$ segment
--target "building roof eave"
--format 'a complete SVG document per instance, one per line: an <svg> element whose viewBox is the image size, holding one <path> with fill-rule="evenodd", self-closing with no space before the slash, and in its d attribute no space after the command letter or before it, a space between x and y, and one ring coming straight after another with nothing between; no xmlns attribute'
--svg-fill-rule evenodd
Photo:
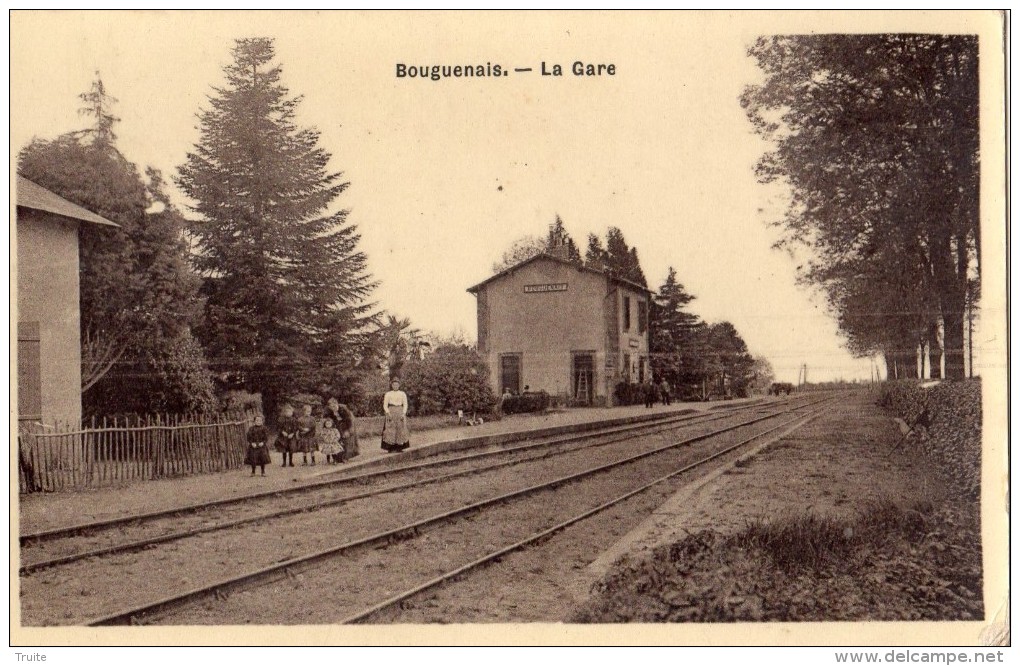
<svg viewBox="0 0 1020 666"><path fill-rule="evenodd" d="M488 284L509 274L531 263L541 259L549 260L576 268L579 271L605 276L610 282L622 284L634 290L648 294L653 294L651 290L641 285L621 278L615 277L605 272L575 263L566 259L545 253L541 253L513 265L477 284L467 289L468 292L476 295L480 289Z"/></svg>
<svg viewBox="0 0 1020 666"><path fill-rule="evenodd" d="M120 225L69 201L19 174L16 183L16 207L42 211L72 220L86 222L106 226L119 227Z"/></svg>

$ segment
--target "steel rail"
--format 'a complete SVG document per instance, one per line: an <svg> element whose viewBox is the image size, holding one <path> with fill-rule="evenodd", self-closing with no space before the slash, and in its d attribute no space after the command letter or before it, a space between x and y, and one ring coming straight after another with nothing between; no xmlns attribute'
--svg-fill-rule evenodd
<svg viewBox="0 0 1020 666"><path fill-rule="evenodd" d="M389 608L405 602L428 590L438 587L463 575L529 545L543 540L571 526L614 506L657 485L690 471L749 443L800 420L778 438L784 437L813 420L825 409L823 408L809 415L793 419L688 465L586 511L565 520L553 526L459 567L378 603L365 610L341 620L340 624L362 623L367 619Z"/></svg>
<svg viewBox="0 0 1020 666"><path fill-rule="evenodd" d="M705 422L720 420L739 411L762 409L761 403L729 410L721 414L689 414L678 417L670 415L648 422L599 429L563 436L557 436L534 443L450 457L407 465L388 467L359 474L348 475L347 470L338 470L328 475L346 475L340 477L304 483L296 487L276 489L178 507L56 528L20 535L19 540L22 545L32 542L39 543L143 521L195 513L212 508L216 508L257 500L315 491L325 487L363 481L404 472L452 464L494 456L509 455L535 448L541 448L596 437L601 437L629 431L653 428L701 419Z"/></svg>
<svg viewBox="0 0 1020 666"><path fill-rule="evenodd" d="M656 428L647 433L630 434L581 447L552 450L535 456L502 461L491 464L418 480L376 488L347 496L222 522L93 549L23 564L19 568L19 575L24 575L86 559L142 550L149 547L207 533L226 530L250 524L328 508L365 498L445 481L474 474L478 474L495 469L542 460L583 450L596 448L643 436L659 433L676 425L676 421L655 421ZM464 456L456 460L486 457L494 454L511 453L533 448L552 446L548 441L543 443L484 453L476 456ZM419 467L435 466L436 462L405 467L401 471L414 470ZM698 423L708 423L733 414L732 413L707 419ZM604 437L608 433L594 433L594 437ZM341 481L331 481L329 485L339 485ZM652 424L645 424L645 427L652 428ZM447 458L444 463L451 462Z"/></svg>
<svg viewBox="0 0 1020 666"><path fill-rule="evenodd" d="M506 493L365 537L262 567L236 577L229 578L123 611L119 611L87 622L87 626L98 626L138 624L140 619L166 613L209 596L219 597L225 593L253 583L270 583L291 576L296 568L309 566L343 553L348 553L360 548L412 538L423 528L437 524L524 496L550 489L673 449L716 437L722 434L802 409L832 399L826 398L749 420L708 433L695 436L549 481Z"/></svg>
<svg viewBox="0 0 1020 666"><path fill-rule="evenodd" d="M542 460L583 450L605 446L641 436L659 433L676 425L676 421L657 421L643 426L652 429L649 433L630 434L581 447L560 449L525 458L505 460L491 464L418 480L376 488L351 495L227 521L112 545L24 564L19 567L19 575L25 575L86 559L142 550L149 547L202 534L230 529L254 523L328 508L365 498L445 481L474 474L478 474L495 469ZM495 454L514 453L533 448L546 447L562 442L547 442L459 457L456 461L487 457ZM425 465L415 465L404 467L401 471L415 470L423 467L436 466L436 461ZM725 415L709 418L698 423L708 423L733 414L731 412ZM615 430L607 433L601 432L590 435L596 437L617 434ZM341 480L334 480L324 485L340 485ZM451 459L444 459L441 463L450 463Z"/></svg>

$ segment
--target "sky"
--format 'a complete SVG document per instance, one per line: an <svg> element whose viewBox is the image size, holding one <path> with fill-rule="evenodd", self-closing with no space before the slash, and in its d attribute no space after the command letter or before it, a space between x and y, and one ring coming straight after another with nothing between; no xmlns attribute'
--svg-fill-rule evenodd
<svg viewBox="0 0 1020 666"><path fill-rule="evenodd" d="M88 13L14 12L11 27L11 149L14 154L34 136L48 138L85 126L78 97L100 72L107 90L116 98L118 147L140 169L150 164L172 177L198 139L197 114L222 83L235 38L273 36L284 85L301 98L297 122L321 131L321 144L351 186L337 201L358 228L371 273L380 283L373 296L380 309L409 319L421 330L476 338L476 300L466 289L490 276L492 264L522 235L543 235L558 214L583 251L587 236L617 225L638 253L651 289L661 285L671 265L695 300L690 309L709 322L732 321L754 354L768 358L779 380L795 382L804 363L812 381L871 378L872 361L849 356L821 296L796 284L796 266L806 258L771 249L781 232L767 223L781 215L788 195L782 188L757 184L752 166L768 147L754 134L737 99L744 87L761 79L746 49L762 32L790 30L790 15L713 13L633 14L527 13L497 14L410 13L162 12ZM396 77L397 65L487 65L534 70L501 77L434 80ZM569 73L572 62L614 64L615 76L577 77ZM542 63L562 65L565 77L541 76ZM186 205L184 194L174 191L175 202Z"/></svg>

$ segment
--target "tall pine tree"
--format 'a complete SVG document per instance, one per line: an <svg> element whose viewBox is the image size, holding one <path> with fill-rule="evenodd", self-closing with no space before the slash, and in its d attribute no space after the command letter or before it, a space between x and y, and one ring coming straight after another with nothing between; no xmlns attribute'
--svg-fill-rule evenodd
<svg viewBox="0 0 1020 666"><path fill-rule="evenodd" d="M653 374L666 379L681 395L694 393L693 388L700 387L706 376L705 353L706 324L696 315L686 310L688 306L695 299L678 280L675 269L670 267L666 280L653 299L650 329Z"/></svg>
<svg viewBox="0 0 1020 666"><path fill-rule="evenodd" d="M273 40L266 38L238 39L233 50L234 62L225 68L227 83L210 100L211 107L199 113L201 138L180 169L178 184L194 202L193 209L201 218L191 225L198 252L195 262L203 279L202 293L206 298L204 322L197 332L210 355L213 367L222 371L229 384L262 394L263 408L273 416L281 398L292 391L351 380L344 369L352 369L367 347L366 331L372 305L365 303L374 285L366 269L366 256L357 248L360 238L355 226L347 221L348 211L334 209L335 200L348 186L340 173L327 170L330 155L318 146L320 132L294 124L299 97L292 97L281 82L281 66L275 65Z"/></svg>
<svg viewBox="0 0 1020 666"><path fill-rule="evenodd" d="M647 288L647 282L639 262L636 248L631 248L627 243L621 230L617 227L609 227L606 236L606 259L608 263L608 271L618 277L643 286Z"/></svg>
<svg viewBox="0 0 1020 666"><path fill-rule="evenodd" d="M606 270L608 266L608 255L598 235L589 232L588 239L588 245L584 260L586 266L596 270Z"/></svg>

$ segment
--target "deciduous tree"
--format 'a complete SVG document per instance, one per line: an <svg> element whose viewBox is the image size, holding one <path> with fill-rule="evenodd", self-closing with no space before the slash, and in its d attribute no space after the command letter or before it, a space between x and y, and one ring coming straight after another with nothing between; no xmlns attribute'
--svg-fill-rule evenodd
<svg viewBox="0 0 1020 666"><path fill-rule="evenodd" d="M779 225L785 230L784 244L807 246L812 255L802 274L805 281L822 286L845 326L854 352L900 354L904 329L913 327L911 349L925 339L930 345L940 323L944 331L946 374L952 378L963 377L965 306L980 274L977 39L971 35L778 35L760 38L749 51L766 75L765 83L747 88L741 100L757 132L773 144L756 170L762 183L785 182L791 190L791 203ZM916 325L904 325L903 305ZM901 279L882 280L898 272Z"/></svg>
<svg viewBox="0 0 1020 666"><path fill-rule="evenodd" d="M149 168L144 179L116 147L114 128L119 119L112 115L113 100L98 75L90 91L80 96L90 123L86 129L61 135L53 140L35 139L19 153L19 173L63 197L119 224L119 228L91 227L80 233L80 313L82 344L83 407L86 414L158 411L190 411L214 406L213 386L201 349L191 337L191 328L201 313L197 278L190 269L181 216L168 199L160 172Z"/></svg>
<svg viewBox="0 0 1020 666"><path fill-rule="evenodd" d="M527 235L520 238L513 243L509 249L504 252L500 260L494 263L492 267L493 274L499 273L509 268L525 261L546 251L547 247L547 240L533 235Z"/></svg>

